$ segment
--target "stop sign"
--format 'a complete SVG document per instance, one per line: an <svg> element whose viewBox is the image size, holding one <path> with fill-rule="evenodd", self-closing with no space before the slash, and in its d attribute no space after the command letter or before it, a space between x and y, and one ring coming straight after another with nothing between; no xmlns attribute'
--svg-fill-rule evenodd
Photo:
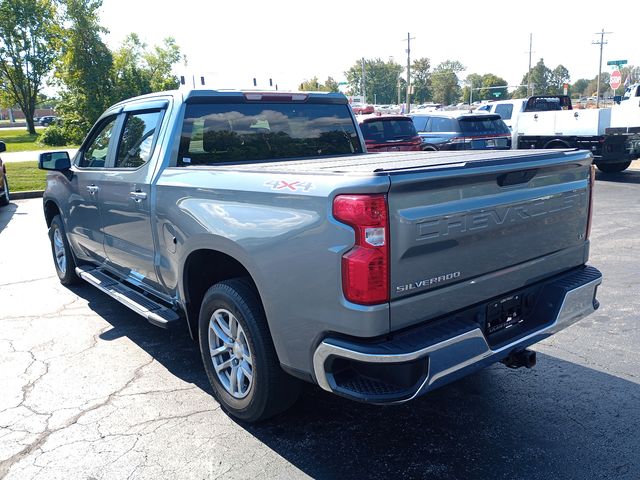
<svg viewBox="0 0 640 480"><path fill-rule="evenodd" d="M615 90L621 86L622 82L622 78L620 70L616 70L611 73L609 85L610 84L611 89Z"/></svg>

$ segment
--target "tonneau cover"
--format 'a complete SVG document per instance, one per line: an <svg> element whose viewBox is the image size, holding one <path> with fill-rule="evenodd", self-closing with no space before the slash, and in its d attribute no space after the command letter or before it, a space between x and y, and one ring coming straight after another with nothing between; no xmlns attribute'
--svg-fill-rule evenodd
<svg viewBox="0 0 640 480"><path fill-rule="evenodd" d="M565 163L570 155L580 152L576 149L537 150L479 151L457 152L392 152L363 154L315 159L286 160L267 162L221 164L214 167L200 167L204 168L218 168L249 171L257 171L273 173L311 173L316 172L322 174L376 174L385 175L432 169L475 167L481 163L485 166L503 164L537 162L548 164L555 163Z"/></svg>

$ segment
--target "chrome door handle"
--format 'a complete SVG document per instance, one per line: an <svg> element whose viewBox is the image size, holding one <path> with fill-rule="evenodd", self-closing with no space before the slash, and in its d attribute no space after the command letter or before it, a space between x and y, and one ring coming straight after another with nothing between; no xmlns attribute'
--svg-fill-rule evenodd
<svg viewBox="0 0 640 480"><path fill-rule="evenodd" d="M130 192L130 198L139 203L147 198L147 194L145 192L137 191L132 191L134 192Z"/></svg>
<svg viewBox="0 0 640 480"><path fill-rule="evenodd" d="M99 187L95 185L89 185L85 187L89 193L89 194L94 195L99 191Z"/></svg>

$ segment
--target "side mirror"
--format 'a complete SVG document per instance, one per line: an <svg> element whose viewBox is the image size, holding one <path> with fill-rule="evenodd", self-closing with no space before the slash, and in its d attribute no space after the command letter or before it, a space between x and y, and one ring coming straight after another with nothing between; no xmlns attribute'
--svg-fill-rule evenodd
<svg viewBox="0 0 640 480"><path fill-rule="evenodd" d="M5 152L6 150L6 146L4 142L0 141L0 153Z"/></svg>
<svg viewBox="0 0 640 480"><path fill-rule="evenodd" d="M58 152L53 152L41 153L39 156L38 165L39 169L45 170L62 171L67 170L71 168L71 161L68 152L64 151L60 151Z"/></svg>

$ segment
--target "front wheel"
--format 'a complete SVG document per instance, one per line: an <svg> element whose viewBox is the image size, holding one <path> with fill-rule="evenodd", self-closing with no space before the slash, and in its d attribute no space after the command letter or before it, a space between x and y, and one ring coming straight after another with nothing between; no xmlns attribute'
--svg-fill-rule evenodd
<svg viewBox="0 0 640 480"><path fill-rule="evenodd" d="M0 197L0 206L5 206L9 204L10 200L10 194L8 181L5 174L4 176L3 174L4 193Z"/></svg>
<svg viewBox="0 0 640 480"><path fill-rule="evenodd" d="M606 173L616 173L621 172L627 169L631 165L631 160L626 162L606 163L595 163L597 167L601 172Z"/></svg>
<svg viewBox="0 0 640 480"><path fill-rule="evenodd" d="M244 421L255 422L267 419L285 410L296 401L299 390L299 381L288 375L281 368L270 335L265 315L257 294L250 282L243 279L233 279L215 284L205 294L199 315L199 344L206 373L214 391L214 395L224 409L232 415Z"/></svg>
<svg viewBox="0 0 640 480"><path fill-rule="evenodd" d="M49 231L49 235L56 272L62 285L70 285L80 282L75 270L76 266L66 235L61 217L57 215L52 219Z"/></svg>

